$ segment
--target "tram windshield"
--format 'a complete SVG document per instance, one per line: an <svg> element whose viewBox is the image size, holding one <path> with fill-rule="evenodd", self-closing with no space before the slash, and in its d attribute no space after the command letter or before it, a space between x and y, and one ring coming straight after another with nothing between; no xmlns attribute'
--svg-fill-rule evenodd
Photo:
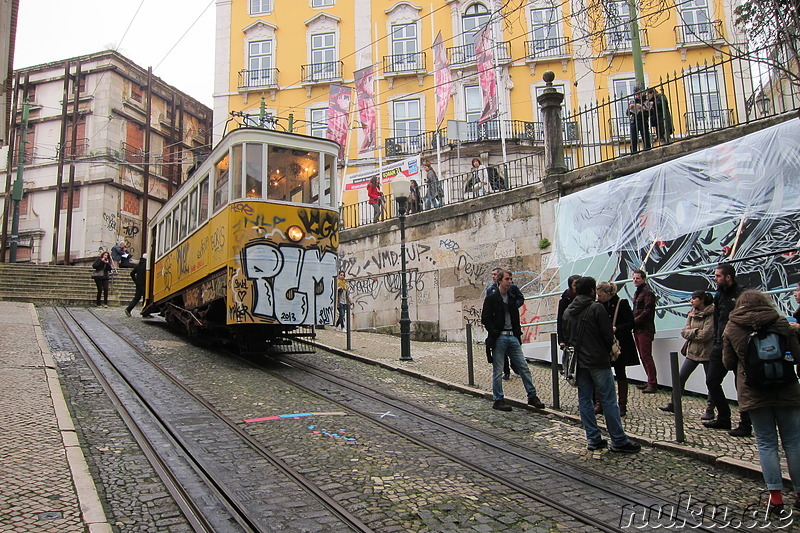
<svg viewBox="0 0 800 533"><path fill-rule="evenodd" d="M268 199L299 203L317 203L319 199L320 177L320 153L294 149L273 145L268 148L267 162L268 190Z"/></svg>

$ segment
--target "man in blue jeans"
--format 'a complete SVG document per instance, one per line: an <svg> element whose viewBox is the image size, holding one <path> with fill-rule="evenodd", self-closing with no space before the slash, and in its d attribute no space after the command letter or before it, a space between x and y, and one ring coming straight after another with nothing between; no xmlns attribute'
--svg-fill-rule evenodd
<svg viewBox="0 0 800 533"><path fill-rule="evenodd" d="M505 403L502 381L504 361L507 355L510 360L511 367L520 375L528 397L527 404L540 409L545 407L544 403L539 399L532 381L531 374L521 348L521 331L518 307L509 291L512 284L512 274L507 270L499 269L497 273L497 290L487 295L484 301L481 317L481 321L487 331L487 346L491 348L493 371L492 379L493 397L493 408L502 411L512 411L511 407Z"/></svg>
<svg viewBox="0 0 800 533"><path fill-rule="evenodd" d="M591 277L581 277L576 283L575 288L576 296L564 312L563 325L567 345L575 348L577 356L577 365L576 378L578 386L579 411L587 439L587 450L594 451L607 447L608 443L602 436L597 424L594 408L595 390L602 405L608 431L611 438L611 452L635 453L640 451L641 446L629 440L623 429L619 410L611 367L610 352L613 340L613 331L610 317L601 303L595 301L596 291L596 280Z"/></svg>

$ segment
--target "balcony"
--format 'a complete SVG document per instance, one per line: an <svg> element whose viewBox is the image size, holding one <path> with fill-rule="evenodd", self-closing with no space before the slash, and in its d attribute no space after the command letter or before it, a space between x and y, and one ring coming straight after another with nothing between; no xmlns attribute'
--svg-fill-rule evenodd
<svg viewBox="0 0 800 533"><path fill-rule="evenodd" d="M144 153L142 149L131 145L129 143L123 142L122 145L122 157L125 162L136 165L142 165L144 161Z"/></svg>
<svg viewBox="0 0 800 533"><path fill-rule="evenodd" d="M476 60L474 43L470 43L462 46L448 48L447 52L451 68L456 67L464 67L474 64ZM499 42L493 47L495 64L504 64L511 61L511 46L509 41L504 42Z"/></svg>
<svg viewBox="0 0 800 533"><path fill-rule="evenodd" d="M424 52L416 52L412 53L391 55L383 57L383 71L385 75L400 75L407 74L411 75L426 71L426 56Z"/></svg>
<svg viewBox="0 0 800 533"><path fill-rule="evenodd" d="M686 126L687 135L698 135L730 127L734 124L734 109L714 109L711 110L688 112L684 114Z"/></svg>
<svg viewBox="0 0 800 533"><path fill-rule="evenodd" d="M622 26L616 26L603 33L603 50L607 53L632 52L632 41L630 29L626 29ZM640 43L642 48L649 48L649 42L647 28L640 30Z"/></svg>
<svg viewBox="0 0 800 533"><path fill-rule="evenodd" d="M279 70L274 67L269 69L241 70L238 75L238 87L240 91L255 89L274 88L278 87L278 80Z"/></svg>
<svg viewBox="0 0 800 533"><path fill-rule="evenodd" d="M78 138L75 143L74 150L70 139L64 143L64 153L65 157L69 158L80 157L84 156L88 153L89 139L87 138Z"/></svg>
<svg viewBox="0 0 800 533"><path fill-rule="evenodd" d="M681 46L702 45L706 43L718 41L722 39L722 20L715 20L702 23L697 23L677 26L674 28L676 43Z"/></svg>
<svg viewBox="0 0 800 533"><path fill-rule="evenodd" d="M324 62L302 65L301 70L301 77L302 83L309 84L328 83L342 80L343 62L339 61Z"/></svg>
<svg viewBox="0 0 800 533"><path fill-rule="evenodd" d="M569 56L570 52L569 44L566 37L556 37L554 38L540 39L532 41L525 41L526 52L528 60L545 60L553 58L559 58Z"/></svg>
<svg viewBox="0 0 800 533"><path fill-rule="evenodd" d="M437 147L437 136L435 131L428 131L413 136L401 137L387 138L385 144L385 151L387 156L401 156L416 155L428 150L435 151ZM445 148L448 144L446 133L446 129L440 129L438 135L440 147Z"/></svg>

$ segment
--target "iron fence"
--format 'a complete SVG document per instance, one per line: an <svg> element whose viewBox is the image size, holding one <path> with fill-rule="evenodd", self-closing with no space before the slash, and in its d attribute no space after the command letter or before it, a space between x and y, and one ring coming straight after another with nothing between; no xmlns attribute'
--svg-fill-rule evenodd
<svg viewBox="0 0 800 533"><path fill-rule="evenodd" d="M438 180L442 191L442 205L454 204L540 182L544 174L541 155L531 155L499 165L492 165L487 168L488 184L482 190L476 190L468 185L473 175L471 171ZM342 207L342 229L360 227L374 222L375 210L367 200ZM396 205L391 194L386 194L384 207L378 221L397 217ZM425 210L425 200L428 188L423 179L419 186L420 203L423 211ZM413 211L408 215L414 215Z"/></svg>

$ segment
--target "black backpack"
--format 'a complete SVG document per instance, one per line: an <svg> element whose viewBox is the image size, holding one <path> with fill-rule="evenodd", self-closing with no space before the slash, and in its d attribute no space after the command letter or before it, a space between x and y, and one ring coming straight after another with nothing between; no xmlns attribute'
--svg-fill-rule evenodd
<svg viewBox="0 0 800 533"><path fill-rule="evenodd" d="M758 329L754 329L749 333L744 365L745 384L755 388L767 388L789 384L797 382L797 375L794 367L795 361L791 353L787 349L787 343L785 337L776 330L773 323Z"/></svg>

